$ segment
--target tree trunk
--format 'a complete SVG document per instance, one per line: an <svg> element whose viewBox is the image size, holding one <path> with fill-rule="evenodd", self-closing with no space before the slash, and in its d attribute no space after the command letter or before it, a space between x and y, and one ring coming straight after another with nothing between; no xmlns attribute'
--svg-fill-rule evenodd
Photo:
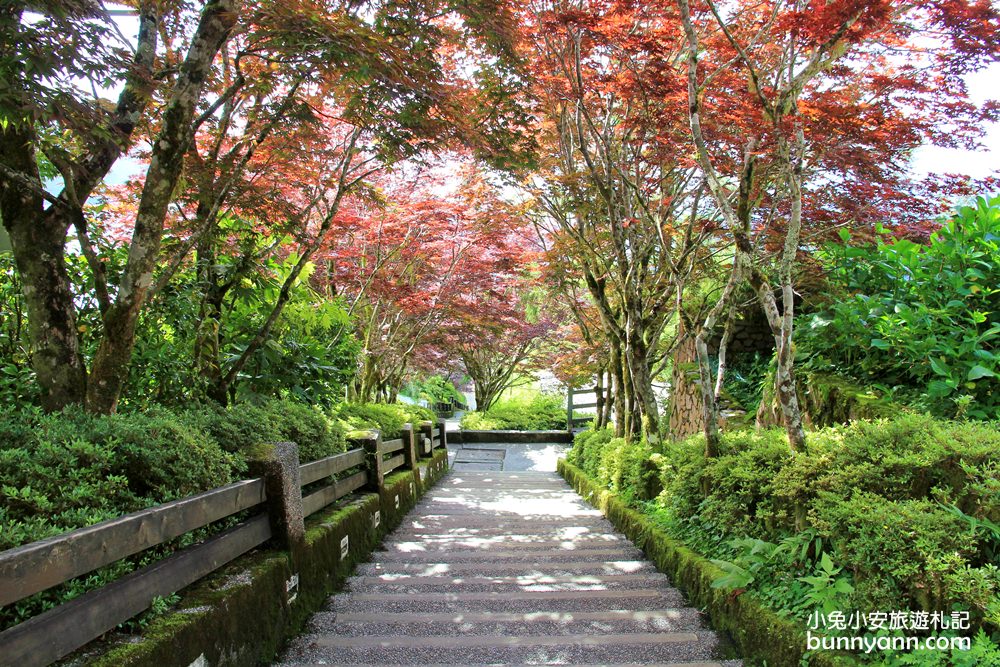
<svg viewBox="0 0 1000 667"><path fill-rule="evenodd" d="M135 326L152 281L162 239L165 215L181 172L184 156L192 138L194 112L216 55L235 25L240 3L236 0L214 0L205 6L178 79L164 111L162 129L153 145L150 163L140 199L128 259L115 302L104 315L105 331L94 358L90 381L87 388L87 407L91 412L110 413L115 411L127 376L135 341Z"/></svg>
<svg viewBox="0 0 1000 667"><path fill-rule="evenodd" d="M610 368L606 370L607 378L605 385L603 407L600 418L601 428L607 428L611 420L611 412L614 400L613 393L613 375Z"/></svg>
<svg viewBox="0 0 1000 667"><path fill-rule="evenodd" d="M21 204L12 206L9 200L17 197L4 197L2 217L9 234L25 300L29 335L32 347L32 366L41 389L42 406L47 411L58 411L68 405L82 403L86 394L87 378L85 362L80 350L74 303L65 262L65 244L66 228L64 216L55 208L39 215L40 206L32 206L29 194L23 193Z"/></svg>
<svg viewBox="0 0 1000 667"><path fill-rule="evenodd" d="M610 367L612 370L614 382L614 390L613 394L614 400L615 422L615 437L625 437L626 407L624 372L621 357L620 348L617 342L612 342L610 349Z"/></svg>
<svg viewBox="0 0 1000 667"><path fill-rule="evenodd" d="M596 375L595 390L596 413L595 422L595 428L599 429L603 428L603 418L605 402L603 379L603 369L599 369Z"/></svg>
<svg viewBox="0 0 1000 667"><path fill-rule="evenodd" d="M732 335L735 318L736 309L734 304L731 304L720 342L718 352L718 363L714 393L715 400L718 400L721 395L723 389L727 367L727 358L728 348Z"/></svg>
<svg viewBox="0 0 1000 667"><path fill-rule="evenodd" d="M652 379L648 357L649 350L640 332L630 326L627 330L626 355L625 355L631 381L634 411L632 434L645 437L648 442L654 445L659 442L659 415L652 384Z"/></svg>

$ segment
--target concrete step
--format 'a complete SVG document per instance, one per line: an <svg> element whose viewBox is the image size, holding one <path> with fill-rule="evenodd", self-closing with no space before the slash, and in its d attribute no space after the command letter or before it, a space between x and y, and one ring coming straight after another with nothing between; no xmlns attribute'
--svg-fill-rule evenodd
<svg viewBox="0 0 1000 667"><path fill-rule="evenodd" d="M508 536L484 537L453 537L398 539L393 539L383 544L382 549L387 552L421 553L442 552L503 549L505 551L541 551L632 546L627 540L613 536L567 538L559 540L513 540Z"/></svg>
<svg viewBox="0 0 1000 667"><path fill-rule="evenodd" d="M735 660L726 660L724 661L670 662L651 663L647 662L639 663L628 663L604 664L603 667L741 667L742 662ZM372 663L361 663L325 662L289 662L277 663L277 667L372 667ZM483 664L468 665L465 667L496 667L496 662L489 665ZM560 667L581 667L581 663L570 663L566 664L560 663ZM392 665L379 662L379 667L408 667L400 664ZM442 667L442 663L425 663L424 667ZM521 663L535 665L540 663Z"/></svg>
<svg viewBox="0 0 1000 667"><path fill-rule="evenodd" d="M557 591L526 591L500 592L490 591L455 593L433 592L409 593L341 593L333 596L326 610L337 612L475 612L482 611L505 612L594 612L612 609L624 609L638 611L653 611L685 606L683 595L674 588L660 589Z"/></svg>
<svg viewBox="0 0 1000 667"><path fill-rule="evenodd" d="M363 612L349 613L320 612L312 617L305 631L310 634L327 633L351 636L399 635L416 636L489 635L516 636L653 632L704 631L701 614L690 607L652 611L612 610L596 612L537 612L521 613L487 612L452 613L367 613Z"/></svg>
<svg viewBox="0 0 1000 667"><path fill-rule="evenodd" d="M390 662L405 664L462 664L562 663L573 661L585 664L630 663L647 664L668 661L710 660L718 644L711 633L679 632L656 632L652 633L637 633L585 635L491 636L473 635L416 637L401 635L389 635L377 637L356 637L324 634L303 636L294 642L286 656L291 659L332 660L339 662L359 662L383 665Z"/></svg>
<svg viewBox="0 0 1000 667"><path fill-rule="evenodd" d="M705 627L701 613L686 605L682 593L598 512L585 503L554 473L452 472L423 499L366 564L360 564L342 592L328 599L325 610L312 616L304 634L291 642L283 657L283 665L459 665L470 667L502 664L617 665L621 667L739 667L739 661L721 660L717 636Z"/></svg>
<svg viewBox="0 0 1000 667"><path fill-rule="evenodd" d="M497 549L491 550L455 550L448 552L448 562L458 562L482 560L490 561L524 562L528 563L565 560L598 560L602 561L613 560L636 560L643 557L642 552L633 546L615 546L606 548L596 547L532 550ZM399 552L382 551L374 553L374 560L385 563L408 562L436 562L441 560L442 552Z"/></svg>
<svg viewBox="0 0 1000 667"><path fill-rule="evenodd" d="M561 591L566 590L577 591L627 590L669 587L669 581L663 574L622 574L624 575L572 576L558 577L542 575L454 576L422 576L410 577L395 575L384 575L380 577L352 577L346 584L345 590L354 593L396 593L452 592L456 593L477 592Z"/></svg>
<svg viewBox="0 0 1000 667"><path fill-rule="evenodd" d="M443 531L461 529L488 531L492 529L500 533L507 531L521 532L534 529L543 530L562 528L589 529L596 531L607 531L612 529L612 525L603 518L591 517L558 517L548 518L534 517L530 518L508 517L482 518L474 516L456 516L444 514L431 515L404 519L399 528L403 530L417 529L430 531L437 530Z"/></svg>
<svg viewBox="0 0 1000 667"><path fill-rule="evenodd" d="M425 576L435 574L481 574L506 573L510 571L510 564L493 562L473 562L451 563L446 562L428 563L418 563L402 562L390 564L373 562L359 565L355 573L360 576L369 576L381 574L417 574ZM554 576L639 573L659 572L650 562L643 560L607 561L563 561L522 565L518 570L523 574L548 574Z"/></svg>
<svg viewBox="0 0 1000 667"><path fill-rule="evenodd" d="M579 529L557 528L529 533L522 530L483 530L464 528L454 528L444 531L422 528L395 532L389 537L389 542L410 542L417 540L431 544L457 542L464 540L501 540L518 544L532 544L540 542L613 542L619 544L629 541L619 534L598 532L581 526Z"/></svg>
<svg viewBox="0 0 1000 667"><path fill-rule="evenodd" d="M493 519L497 521L513 520L524 521L577 521L590 518L596 519L601 518L601 512L590 510L574 510L569 512L555 513L547 506L540 506L534 509L527 508L513 512L508 511L499 503L484 503L473 505L448 507L443 502L425 507L418 507L424 520L436 517L447 518L462 517L466 519L470 517Z"/></svg>

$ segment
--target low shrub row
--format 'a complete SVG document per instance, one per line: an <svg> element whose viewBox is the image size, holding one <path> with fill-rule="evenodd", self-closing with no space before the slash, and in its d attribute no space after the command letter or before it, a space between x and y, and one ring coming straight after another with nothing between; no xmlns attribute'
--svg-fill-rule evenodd
<svg viewBox="0 0 1000 667"><path fill-rule="evenodd" d="M524 431L566 429L566 411L559 396L538 394L528 398L515 398L499 401L484 412L475 411L465 414L461 420L462 428L470 430L520 430Z"/></svg>
<svg viewBox="0 0 1000 667"><path fill-rule="evenodd" d="M356 404L346 403L335 407L332 411L332 415L338 420L340 424L349 430L357 430L376 429L380 430L384 438L396 438L401 434L404 424L409 423L415 424L424 421L437 422L437 416L428 408L414 405L400 404Z"/></svg>
<svg viewBox="0 0 1000 667"><path fill-rule="evenodd" d="M804 622L816 611L890 612L900 610L969 615L970 629L937 632L974 636L980 654L931 652L892 657L893 664L976 664L962 661L977 654L977 661L989 647L989 658L1000 664L1000 431L995 424L941 421L922 415L901 415L893 419L857 422L810 433L805 451L792 454L782 431L745 431L724 434L721 456L706 461L701 436L654 451L646 444L627 445L607 432L583 432L566 458L602 485L645 513L674 538L715 561L727 574L718 586L753 595L784 615Z"/></svg>
<svg viewBox="0 0 1000 667"><path fill-rule="evenodd" d="M142 412L97 416L73 409L48 415L31 406L0 415L0 551L228 484L247 475L248 461L260 444L278 441L297 442L302 463L345 451L348 430L378 428L389 437L397 436L405 422L434 418L426 409L397 405L342 405L327 413L318 408L285 399L230 406L199 405L177 412L158 406ZM184 536L135 558L127 559L0 610L0 630L152 562L226 526L213 526Z"/></svg>

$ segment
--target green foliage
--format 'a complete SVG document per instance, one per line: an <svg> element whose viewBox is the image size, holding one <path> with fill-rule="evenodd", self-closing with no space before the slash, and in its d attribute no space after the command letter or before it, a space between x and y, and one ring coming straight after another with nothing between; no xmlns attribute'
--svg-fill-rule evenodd
<svg viewBox="0 0 1000 667"><path fill-rule="evenodd" d="M298 445L300 461L307 462L345 451L345 428L337 420L326 416L319 408L292 401L265 400L258 403L239 403L226 408L210 403L191 408L181 413L185 422L203 431L228 452L239 454L238 461L243 462L262 444L283 441L292 441Z"/></svg>
<svg viewBox="0 0 1000 667"><path fill-rule="evenodd" d="M658 471L651 447L645 442L629 444L622 438L615 438L610 428L597 431L587 430L576 435L573 446L567 454L567 460L580 467L603 487L619 495L628 502L648 500L659 494Z"/></svg>
<svg viewBox="0 0 1000 667"><path fill-rule="evenodd" d="M359 346L351 331L351 323L341 301L325 298L310 287L305 276L291 289L290 298L266 342L258 349L230 389L235 399L243 401L288 398L329 407L343 398L345 385L353 378ZM179 407L204 399L206 386L193 361L203 289L193 269L179 272L142 311L137 324L136 343L120 407L128 411L159 405ZM38 391L31 368L23 295L11 255L0 253L0 401L9 405L38 404ZM232 289L220 325L222 346L219 359L224 371L244 350L270 312L289 267L286 261L268 260ZM86 360L92 359L104 326L93 286L93 275L82 256L69 254L66 263L76 300L81 349ZM108 243L96 232L97 252L109 275L119 275L127 259L127 247ZM236 262L235 258L219 258L223 264Z"/></svg>
<svg viewBox="0 0 1000 667"><path fill-rule="evenodd" d="M426 400L429 404L449 403L453 402L459 405L465 405L465 398L449 378L439 375L436 375L412 381L404 389L403 393L412 398Z"/></svg>
<svg viewBox="0 0 1000 667"><path fill-rule="evenodd" d="M221 486L247 474L247 458L263 443L286 440L298 443L302 462L345 451L344 426L315 407L291 401L271 400L222 408L213 404L173 412L163 407L99 417L75 408L51 415L29 406L6 412L0 421L0 551L127 514L147 507ZM0 614L0 627L11 625L155 561L227 526L225 521L111 565L5 608ZM149 620L149 614L131 622L138 628Z"/></svg>
<svg viewBox="0 0 1000 667"><path fill-rule="evenodd" d="M1000 363L996 344L1000 337L1000 198L979 198L974 207L962 207L932 236L928 246L904 240L877 238L874 245L859 247L843 244L831 244L818 256L826 267L834 298L824 310L801 318L797 327L799 346L810 367L820 370L832 369L899 395L903 401L944 416L964 416L977 419L1000 418Z"/></svg>
<svg viewBox="0 0 1000 667"><path fill-rule="evenodd" d="M28 333L21 289L12 254L0 252L0 405L16 405L28 403L36 403L38 399L38 390L30 364Z"/></svg>
<svg viewBox="0 0 1000 667"><path fill-rule="evenodd" d="M925 415L902 414L892 419L862 421L810 433L804 452L791 453L783 431L723 433L720 456L705 460L703 438L699 435L655 453L642 443L625 446L608 431L579 433L566 459L625 501L644 512L670 535L711 559L721 572L714 585L737 594L745 590L781 613L802 620L815 610L969 610L974 628L985 628L984 638L1000 631L1000 569L996 563L1000 506L1000 431L994 423L941 421ZM652 465L663 491L650 503L646 465Z"/></svg>
<svg viewBox="0 0 1000 667"><path fill-rule="evenodd" d="M566 423L566 410L558 396L535 394L529 397L498 400L487 412L467 412L461 419L462 428L470 430L516 430L523 431L565 429Z"/></svg>
<svg viewBox="0 0 1000 667"><path fill-rule="evenodd" d="M310 263L290 290L290 298L268 340L253 353L238 379L236 396L251 400L261 397L285 397L330 406L343 398L346 385L353 379L357 367L356 360L360 347L351 332L351 321L341 300L323 297L309 286L308 278L314 268ZM226 343L222 351L224 368L229 367L246 349L253 335L260 329L278 298L284 281L298 258L293 254L281 260L270 258L263 265L260 271L245 278L233 289L231 306L223 323L221 337Z"/></svg>
<svg viewBox="0 0 1000 667"><path fill-rule="evenodd" d="M755 413L762 397L764 384L772 357L756 352L752 354L731 354L727 359L727 369L723 384L727 393L734 399L750 414Z"/></svg>
<svg viewBox="0 0 1000 667"><path fill-rule="evenodd" d="M807 600L815 607L829 613L847 608L847 596L853 592L854 588L849 581L847 576L841 575L842 568L835 566L827 553L823 553L818 565L818 572L811 576L800 577L799 580L809 585L809 589L806 595Z"/></svg>
<svg viewBox="0 0 1000 667"><path fill-rule="evenodd" d="M364 404L344 403L333 410L332 415L348 430L360 430L379 429L383 438L395 438L402 434L403 424L425 421L437 422L437 418L432 411L424 407L399 403L393 404Z"/></svg>

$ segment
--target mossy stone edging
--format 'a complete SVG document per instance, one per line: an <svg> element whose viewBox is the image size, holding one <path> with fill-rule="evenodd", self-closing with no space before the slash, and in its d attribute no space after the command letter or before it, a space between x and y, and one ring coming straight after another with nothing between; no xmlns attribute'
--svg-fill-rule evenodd
<svg viewBox="0 0 1000 667"><path fill-rule="evenodd" d="M657 568L670 576L673 583L681 589L692 604L706 611L714 628L730 635L747 664L765 664L771 667L799 667L806 652L806 641L804 629L793 621L783 618L748 595L734 595L722 589L712 588L712 583L725 574L721 569L668 534L640 512L627 506L623 501L608 490L601 488L579 468L562 459L558 463L558 471L581 496L597 508L653 561ZM808 656L808 664L818 667L851 667L861 664L847 654L813 653Z"/></svg>
<svg viewBox="0 0 1000 667"><path fill-rule="evenodd" d="M354 495L308 518L297 588L291 603L286 589L293 576L288 552L265 549L253 551L182 591L177 609L151 621L141 634L95 650L94 644L84 648L65 662L103 667L132 666L152 667L187 666L202 658L202 666L248 666L271 662L286 640L298 634L310 616L321 608L330 595L341 588L357 563L364 562L386 534L396 527L420 497L448 470L447 453L443 448L421 463L416 471L397 471L386 477L381 493ZM348 556L341 560L341 540L348 537ZM380 518L375 528L376 511Z"/></svg>

